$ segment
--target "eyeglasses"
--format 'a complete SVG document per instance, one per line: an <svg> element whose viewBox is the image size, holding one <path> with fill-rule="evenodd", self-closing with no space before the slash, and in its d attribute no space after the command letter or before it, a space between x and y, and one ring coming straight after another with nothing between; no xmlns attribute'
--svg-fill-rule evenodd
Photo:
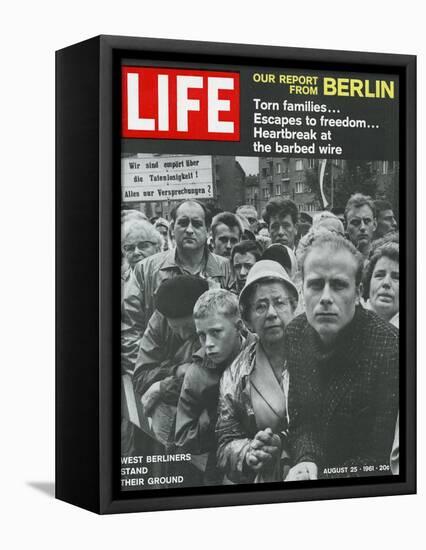
<svg viewBox="0 0 426 550"><path fill-rule="evenodd" d="M135 244L124 244L123 248L125 252L134 252L136 249L136 247L142 252L148 249L152 246L154 246L157 244L149 241L141 241Z"/></svg>
<svg viewBox="0 0 426 550"><path fill-rule="evenodd" d="M287 309L292 304L292 300L289 298L277 298L272 301L272 304L276 312L281 312ZM271 302L267 301L260 301L253 305L253 309L257 316L261 316L265 315L269 309Z"/></svg>

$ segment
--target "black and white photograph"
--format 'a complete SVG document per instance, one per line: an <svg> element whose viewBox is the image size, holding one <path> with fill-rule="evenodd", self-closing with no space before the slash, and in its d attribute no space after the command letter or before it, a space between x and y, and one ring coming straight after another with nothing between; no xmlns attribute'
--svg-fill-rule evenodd
<svg viewBox="0 0 426 550"><path fill-rule="evenodd" d="M356 161L331 159L129 154L122 154L122 358L121 487L125 490L341 478L398 474L399 464L398 400L399 377L399 163L395 161ZM152 194L151 200L135 200L136 195Z"/></svg>
<svg viewBox="0 0 426 550"><path fill-rule="evenodd" d="M392 477L400 475L399 393L400 389L400 76L396 74L281 68L209 65L201 70L193 65L123 59L121 69L121 142L120 165L121 193L121 423L120 492L262 484L288 489L296 484Z"/></svg>

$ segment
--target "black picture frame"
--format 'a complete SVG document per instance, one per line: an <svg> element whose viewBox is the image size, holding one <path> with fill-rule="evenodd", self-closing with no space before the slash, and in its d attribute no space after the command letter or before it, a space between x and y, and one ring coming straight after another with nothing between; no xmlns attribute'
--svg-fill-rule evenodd
<svg viewBox="0 0 426 550"><path fill-rule="evenodd" d="M323 50L110 36L99 36L56 52L56 498L101 514L201 507L223 506L416 493L416 483L416 56ZM119 372L120 350L117 335L120 329L119 275L113 267L119 264L120 145L119 74L121 59L130 57L230 64L279 66L284 63L288 67L391 73L398 75L401 83L400 106L400 179L400 205L403 275L404 307L401 311L401 356L400 395L401 473L393 477L356 479L293 483L289 489L281 484L271 484L137 492L124 495L118 491L120 394Z"/></svg>

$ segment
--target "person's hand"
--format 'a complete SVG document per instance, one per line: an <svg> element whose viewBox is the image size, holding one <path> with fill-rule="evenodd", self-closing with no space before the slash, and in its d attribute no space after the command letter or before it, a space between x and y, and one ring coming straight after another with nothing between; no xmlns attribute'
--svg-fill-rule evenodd
<svg viewBox="0 0 426 550"><path fill-rule="evenodd" d="M260 459L256 456L255 452L250 448L249 449L246 454L245 459L247 464L249 468L255 471L261 470L260 469L264 466Z"/></svg>
<svg viewBox="0 0 426 550"><path fill-rule="evenodd" d="M143 407L144 415L148 416L158 401L160 397L160 380L151 385L148 389L142 396L141 401Z"/></svg>
<svg viewBox="0 0 426 550"><path fill-rule="evenodd" d="M262 430L257 433L251 443L246 455L246 464L252 469L256 471L263 469L266 466L277 456L281 448L281 442L279 436L273 433L269 427L264 430Z"/></svg>
<svg viewBox="0 0 426 550"><path fill-rule="evenodd" d="M312 462L301 462L292 467L289 472L285 480L286 481L314 480L318 479L318 468L316 464Z"/></svg>
<svg viewBox="0 0 426 550"><path fill-rule="evenodd" d="M183 377L186 373L191 364L189 363L180 364L176 371L176 376L179 377Z"/></svg>

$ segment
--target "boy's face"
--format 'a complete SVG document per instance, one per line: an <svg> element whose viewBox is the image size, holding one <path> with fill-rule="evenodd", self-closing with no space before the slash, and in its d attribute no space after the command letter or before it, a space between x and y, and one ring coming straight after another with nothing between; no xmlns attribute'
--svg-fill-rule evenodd
<svg viewBox="0 0 426 550"><path fill-rule="evenodd" d="M196 330L203 348L207 356L213 363L218 365L233 360L240 346L240 334L239 329L241 324L241 320L228 318L217 312L209 314L207 317L200 319L195 319Z"/></svg>

